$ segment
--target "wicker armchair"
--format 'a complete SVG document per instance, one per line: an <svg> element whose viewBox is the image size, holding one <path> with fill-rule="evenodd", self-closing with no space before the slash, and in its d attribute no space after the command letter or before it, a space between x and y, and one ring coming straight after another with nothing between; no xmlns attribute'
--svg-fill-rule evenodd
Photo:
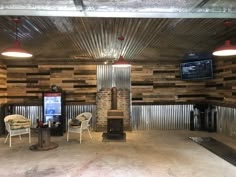
<svg viewBox="0 0 236 177"><path fill-rule="evenodd" d="M92 139L92 138L89 128L90 128L90 124L89 124L92 117L92 114L89 112L85 112L80 114L76 117L77 118L71 119L68 120L67 133L67 141L69 141L69 133L79 133L80 135L80 143L81 145L82 138L82 134L84 130L87 130L91 139Z"/></svg>
<svg viewBox="0 0 236 177"><path fill-rule="evenodd" d="M25 134L29 134L29 143L31 143L31 136L30 127L31 121L23 116L22 115L14 114L13 115L9 115L4 118L5 126L6 129L8 133L4 143L6 143L9 137L9 147L11 147L12 143L12 136L19 136L19 137L21 141L21 135Z"/></svg>

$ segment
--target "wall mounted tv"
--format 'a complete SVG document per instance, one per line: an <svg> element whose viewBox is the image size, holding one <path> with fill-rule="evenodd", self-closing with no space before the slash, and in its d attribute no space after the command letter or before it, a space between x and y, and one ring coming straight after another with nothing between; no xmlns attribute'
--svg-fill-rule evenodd
<svg viewBox="0 0 236 177"><path fill-rule="evenodd" d="M180 69L181 79L184 80L198 80L211 79L213 78L213 74L212 59L204 59L206 60L191 61L187 61L180 64Z"/></svg>

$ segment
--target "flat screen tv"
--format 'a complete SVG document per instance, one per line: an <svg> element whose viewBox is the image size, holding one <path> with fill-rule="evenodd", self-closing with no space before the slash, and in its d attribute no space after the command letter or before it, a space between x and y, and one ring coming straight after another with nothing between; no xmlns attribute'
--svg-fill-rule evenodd
<svg viewBox="0 0 236 177"><path fill-rule="evenodd" d="M213 74L212 59L205 59L207 60L191 61L187 61L180 64L180 69L181 79L184 80L198 80L211 79L213 78Z"/></svg>

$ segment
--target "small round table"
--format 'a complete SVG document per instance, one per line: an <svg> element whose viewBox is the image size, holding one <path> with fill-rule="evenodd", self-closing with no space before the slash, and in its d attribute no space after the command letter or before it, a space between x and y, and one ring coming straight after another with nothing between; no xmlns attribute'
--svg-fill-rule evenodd
<svg viewBox="0 0 236 177"><path fill-rule="evenodd" d="M58 147L58 144L56 143L51 142L50 139L51 139L50 128L48 127L39 127L41 128L36 128L38 131L38 144L37 144L30 146L30 150L39 151L44 151L54 149Z"/></svg>

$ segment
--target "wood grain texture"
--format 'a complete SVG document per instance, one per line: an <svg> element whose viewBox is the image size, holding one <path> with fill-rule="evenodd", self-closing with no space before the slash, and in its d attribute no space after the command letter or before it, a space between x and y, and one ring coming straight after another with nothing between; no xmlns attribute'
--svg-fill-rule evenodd
<svg viewBox="0 0 236 177"><path fill-rule="evenodd" d="M171 102L174 103L197 103L206 102L224 105L234 105L236 102L236 66L235 57L227 58L221 58L223 57L213 60L214 75L213 79L197 81L183 81L180 79L179 64L151 65L145 64L147 65L132 66L131 78L132 86L132 100L133 104L162 104Z"/></svg>
<svg viewBox="0 0 236 177"><path fill-rule="evenodd" d="M86 103L95 104L96 100L96 65L85 65L81 66L67 65L20 65L6 65L5 73L0 71L0 81L3 82L5 78L5 89L2 93L6 93L8 103L32 103L41 104L42 96L42 91L48 91L53 84L58 86L62 88L66 93L66 102L75 103ZM1 75L2 74L4 79L1 81ZM0 92L1 95L1 89Z"/></svg>
<svg viewBox="0 0 236 177"><path fill-rule="evenodd" d="M183 81L180 79L179 64L156 63L152 64L145 63L133 64L131 70L131 82L132 104L147 104L192 103L207 102L224 105L232 105L236 104L236 66L235 57L221 58L213 59L214 69L214 79L202 81ZM66 93L66 102L73 104L96 104L97 83L96 76L96 64L83 65L41 64L37 65L27 64L23 64L19 63L5 65L1 63L0 68L0 102L3 103L7 102L12 103L37 103L41 104L41 92L49 89L52 84L55 84L61 87Z"/></svg>
<svg viewBox="0 0 236 177"><path fill-rule="evenodd" d="M6 95L7 97L7 93L6 78L7 77L6 74L7 73L6 66L4 64L0 64L0 104L3 104L7 102Z"/></svg>
<svg viewBox="0 0 236 177"><path fill-rule="evenodd" d="M133 104L156 104L173 103L206 102L206 98L209 97L207 87L207 85L211 85L215 86L216 84L214 80L200 81L183 81L180 79L179 64L167 64L161 65L160 63L156 65L144 65L136 66L132 67L131 77L132 87L132 100ZM210 84L206 83L210 82Z"/></svg>

